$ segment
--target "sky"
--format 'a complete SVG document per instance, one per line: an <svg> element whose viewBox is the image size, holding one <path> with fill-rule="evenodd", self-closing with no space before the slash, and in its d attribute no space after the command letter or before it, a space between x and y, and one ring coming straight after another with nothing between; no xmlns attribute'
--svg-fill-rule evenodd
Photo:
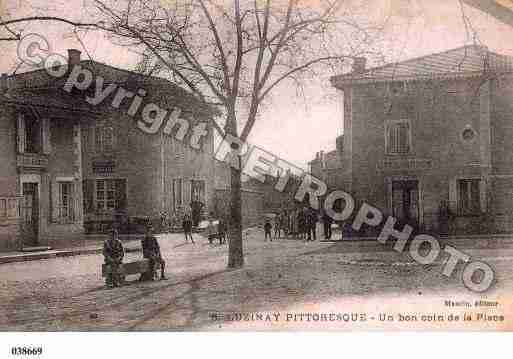
<svg viewBox="0 0 513 359"><path fill-rule="evenodd" d="M365 2L369 9L368 16L374 20L380 17L390 16L383 34L385 41L381 47L388 63L447 50L476 42L489 47L492 51L513 56L513 29L479 10L463 5L463 10L476 36L467 31L462 15L462 6L459 0L370 0ZM343 132L343 116L342 95L330 85L328 73L305 84L305 96L298 97L295 89L285 83L276 88L271 102L263 108L250 136L249 141L296 165L306 168L308 161L314 158L316 152L321 150L328 151L335 148L335 138ZM25 25L25 32L34 32L42 34L49 40L53 51L65 55L68 48L76 48L82 51L85 58L89 56L98 61L127 69L134 69L137 62L137 56L129 49L117 46L106 36L97 32L81 34L79 42L69 26L45 23ZM33 14L46 14L51 13L88 21L88 14L82 10L83 0L55 0L51 1L0 0L0 15L13 18ZM16 67L16 47L14 43L0 42L0 73L11 73ZM383 63L371 58L367 60L370 66Z"/></svg>

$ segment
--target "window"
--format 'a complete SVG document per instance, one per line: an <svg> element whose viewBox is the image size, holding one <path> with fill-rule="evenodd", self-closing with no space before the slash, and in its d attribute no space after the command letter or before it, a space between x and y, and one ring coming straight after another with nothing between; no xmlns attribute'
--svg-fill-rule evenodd
<svg viewBox="0 0 513 359"><path fill-rule="evenodd" d="M96 202L98 211L112 210L116 207L115 198L115 182L112 180L96 180Z"/></svg>
<svg viewBox="0 0 513 359"><path fill-rule="evenodd" d="M410 152L410 127L408 121L392 122L387 127L387 138L386 136L387 152L389 154L406 154Z"/></svg>
<svg viewBox="0 0 513 359"><path fill-rule="evenodd" d="M0 198L0 220L15 219L19 217L19 211L18 200L17 198L13 198L3 197L4 198Z"/></svg>
<svg viewBox="0 0 513 359"><path fill-rule="evenodd" d="M479 214L480 210L480 179L459 179L458 182L458 213L461 215L474 215Z"/></svg>
<svg viewBox="0 0 513 359"><path fill-rule="evenodd" d="M41 153L41 128L40 123L37 119L26 116L25 121L25 153Z"/></svg>
<svg viewBox="0 0 513 359"><path fill-rule="evenodd" d="M72 182L59 182L58 185L59 188L58 217L60 220L73 221L74 219L74 186Z"/></svg>
<svg viewBox="0 0 513 359"><path fill-rule="evenodd" d="M95 129L95 148L96 152L112 152L114 148L114 131L112 127L108 126L96 126Z"/></svg>
<svg viewBox="0 0 513 359"><path fill-rule="evenodd" d="M461 135L462 139L468 142L468 141L472 141L475 137L475 133L473 129L469 127L467 127L462 131Z"/></svg>
<svg viewBox="0 0 513 359"><path fill-rule="evenodd" d="M182 180L183 179L179 178L177 179L173 179L173 210L176 211L182 206Z"/></svg>
<svg viewBox="0 0 513 359"><path fill-rule="evenodd" d="M124 209L126 206L126 179L97 179L96 182L96 198L96 208L98 212L102 212L111 211L118 209Z"/></svg>

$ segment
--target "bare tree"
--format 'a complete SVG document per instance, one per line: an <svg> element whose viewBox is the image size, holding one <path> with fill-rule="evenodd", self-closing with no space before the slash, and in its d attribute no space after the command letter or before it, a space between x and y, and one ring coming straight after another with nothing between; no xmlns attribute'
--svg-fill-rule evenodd
<svg viewBox="0 0 513 359"><path fill-rule="evenodd" d="M228 134L246 141L254 126L262 103L285 81L299 86L307 80L331 70L340 71L345 60L369 54L382 28L361 23L354 14L354 1L334 0L321 0L311 3L304 0L235 0L231 1L213 0L127 0L123 1L91 0L94 13L101 22L83 24L63 19L54 19L74 26L93 27L107 31L118 43L142 49L144 65L153 64L152 71L157 70L184 87L200 99L219 107L224 116L221 124L213 120L215 129L223 136ZM234 268L242 266L244 261L242 238L241 197L241 168L232 167L230 176L231 188L230 212L231 216L228 266ZM0 22L0 26L10 26L24 19ZM51 21L51 18L38 18L42 21Z"/></svg>

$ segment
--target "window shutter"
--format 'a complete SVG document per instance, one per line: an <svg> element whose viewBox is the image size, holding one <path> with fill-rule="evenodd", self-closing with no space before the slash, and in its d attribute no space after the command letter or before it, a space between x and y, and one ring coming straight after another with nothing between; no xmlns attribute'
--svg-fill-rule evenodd
<svg viewBox="0 0 513 359"><path fill-rule="evenodd" d="M457 179L455 178L451 178L449 182L449 208L452 214L456 214L457 213L458 205L457 207L458 202L457 189Z"/></svg>
<svg viewBox="0 0 513 359"><path fill-rule="evenodd" d="M18 117L17 128L18 148L18 152L20 153L25 153L26 135L25 120L22 114L21 116L21 113Z"/></svg>
<svg viewBox="0 0 513 359"><path fill-rule="evenodd" d="M487 199L486 195L487 189L487 185L486 179L481 179L479 182L479 189L480 209L482 213L486 213L487 211Z"/></svg>
<svg viewBox="0 0 513 359"><path fill-rule="evenodd" d="M93 151L97 153L102 151L102 132L101 127L98 126L98 125L93 127Z"/></svg>
<svg viewBox="0 0 513 359"><path fill-rule="evenodd" d="M184 183L184 194L185 200L184 198L185 204L185 206L188 207L191 203L191 195L192 185L191 187L192 182L190 181L185 180Z"/></svg>
<svg viewBox="0 0 513 359"><path fill-rule="evenodd" d="M111 133L111 148L114 152L116 150L117 146L117 137L115 132L114 127L110 127L109 130Z"/></svg>
<svg viewBox="0 0 513 359"><path fill-rule="evenodd" d="M86 179L84 180L83 181L83 204L84 214L94 213L94 180L90 179Z"/></svg>
<svg viewBox="0 0 513 359"><path fill-rule="evenodd" d="M51 192L50 190L51 197L50 201L51 205L51 219L54 223L58 221L59 217L59 183L56 181L51 181Z"/></svg>
<svg viewBox="0 0 513 359"><path fill-rule="evenodd" d="M392 151L392 125L388 125L387 128L386 134L387 142L387 150L386 148L387 153L391 153Z"/></svg>
<svg viewBox="0 0 513 359"><path fill-rule="evenodd" d="M410 131L409 127L409 123L403 123L402 126L402 132L403 130L402 136L403 134L404 147L402 150L407 153L410 152L410 137L409 135Z"/></svg>
<svg viewBox="0 0 513 359"><path fill-rule="evenodd" d="M89 127L88 125L87 138L88 136L87 141L88 152L93 153L95 152L95 129L93 125L90 125Z"/></svg>
<svg viewBox="0 0 513 359"><path fill-rule="evenodd" d="M118 207L117 210L125 210L127 205L126 188L126 180L124 179L117 179L115 184L116 190L117 203Z"/></svg>
<svg viewBox="0 0 513 359"><path fill-rule="evenodd" d="M43 153L46 154L50 154L51 152L51 136L50 123L50 119L46 118L43 118L41 124L41 131L42 145Z"/></svg>

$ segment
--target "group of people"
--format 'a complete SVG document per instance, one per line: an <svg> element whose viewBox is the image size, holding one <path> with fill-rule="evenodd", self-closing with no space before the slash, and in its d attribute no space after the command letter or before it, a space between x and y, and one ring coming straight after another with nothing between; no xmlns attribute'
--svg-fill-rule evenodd
<svg viewBox="0 0 513 359"><path fill-rule="evenodd" d="M108 288L117 287L123 285L123 275L121 268L124 256L124 248L122 242L120 241L118 231L113 229L109 238L104 241L103 252L104 260L105 264L109 266L109 270L106 275L106 283ZM143 257L149 261L149 270L141 274L139 281L155 280L157 272L158 266L160 266L160 280L167 279L165 275L165 261L162 256L159 244L156 237L153 234L153 228L151 224L147 224L145 228L145 233L141 241Z"/></svg>
<svg viewBox="0 0 513 359"><path fill-rule="evenodd" d="M314 241L317 239L316 228L319 217L318 211L310 207L305 207L303 208L297 208L290 210L284 210L276 215L273 220L267 218L264 224L265 241L269 238L272 242L273 237L272 234L274 228L274 238L280 238L282 233L287 237L291 236L294 238L303 239L307 241ZM325 238L328 239L331 237L331 223L329 223L329 236L325 225ZM321 216L322 221L327 221L327 217L332 218L328 216Z"/></svg>
<svg viewBox="0 0 513 359"><path fill-rule="evenodd" d="M332 218L324 212L319 212L310 207L305 207L288 210L284 210L271 219L266 218L264 225L265 240L269 239L271 241L282 236L303 239L307 241L314 241L317 239L316 226L319 219L323 222L325 239L330 239L332 234ZM105 264L109 266L110 270L107 274L107 287L116 287L122 285L123 279L122 273L120 269L124 258L124 249L119 237L118 231L114 229L111 236L104 242L103 251ZM156 237L153 234L153 228L150 222L145 227L145 233L141 243L142 247L143 257L149 261L149 270L141 275L139 280L143 281L148 280L154 280L159 266L161 271L161 279L166 279L165 274L165 262L162 256L159 244ZM191 212L187 211L183 214L182 226L184 231L186 243L189 239L195 244L192 234L194 224L194 220ZM221 219L217 227L217 234L223 234L220 238L220 244L225 243L227 224ZM211 216L213 219L213 212Z"/></svg>
<svg viewBox="0 0 513 359"><path fill-rule="evenodd" d="M209 241L211 241L213 235L218 238L221 244L226 243L226 237L227 225L225 221L221 216L218 221L217 226L214 226L214 220L215 216L213 212L210 212L208 219L207 237L209 237ZM194 223L193 219L190 212L186 211L183 216L182 224L182 228L184 232L185 240L186 244L190 238L191 244L195 244L192 234Z"/></svg>

